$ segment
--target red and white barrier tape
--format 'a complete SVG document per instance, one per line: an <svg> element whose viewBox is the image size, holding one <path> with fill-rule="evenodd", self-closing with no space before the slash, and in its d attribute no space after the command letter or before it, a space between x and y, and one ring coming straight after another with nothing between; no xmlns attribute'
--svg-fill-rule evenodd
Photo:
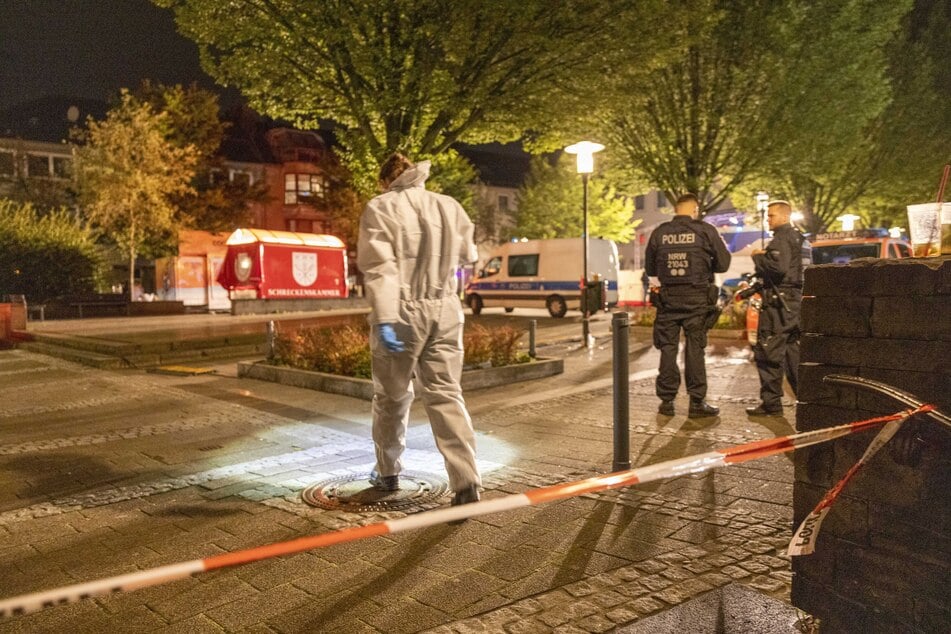
<svg viewBox="0 0 951 634"><path fill-rule="evenodd" d="M84 599L153 586L189 577L195 574L376 536L386 535L569 498L591 493L695 473L750 461L829 441L882 424L906 419L916 414L933 411L933 405L923 405L912 410L823 429L754 442L573 482L530 490L524 493L486 500L471 504L442 508L398 519L326 533L142 571L15 597L0 602L0 618L25 614Z"/></svg>
<svg viewBox="0 0 951 634"><path fill-rule="evenodd" d="M815 546L822 523L831 507L847 484L852 478L897 432L901 426L912 414L908 414L899 419L887 423L873 439L862 456L828 492L798 527L793 536L788 547L787 554L791 556L809 555L815 551Z"/></svg>

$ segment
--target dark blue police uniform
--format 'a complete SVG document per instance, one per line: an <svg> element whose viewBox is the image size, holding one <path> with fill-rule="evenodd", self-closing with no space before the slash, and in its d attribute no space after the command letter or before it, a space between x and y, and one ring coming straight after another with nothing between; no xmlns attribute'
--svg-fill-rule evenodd
<svg viewBox="0 0 951 634"><path fill-rule="evenodd" d="M747 413L761 415L779 414L782 409L782 382L784 374L790 383L793 393L798 395L798 369L800 354L800 320L804 266L811 264L811 246L796 229L787 223L776 228L764 252L753 256L757 275L763 279L763 304L760 312L756 345L752 348L761 386L760 392L761 402L760 407L747 409Z"/></svg>
<svg viewBox="0 0 951 634"><path fill-rule="evenodd" d="M681 330L686 338L684 370L686 386L691 405L691 414L698 413L697 407L709 407L704 404L707 389L704 359L704 351L707 341L707 319L715 306L718 294L713 274L726 271L732 258L722 238L711 224L683 215L676 215L673 219L660 225L651 235L646 251L645 266L648 275L659 278L661 284L660 297L653 329L653 344L660 350L661 356L658 376L656 380L656 394L665 403L673 400L678 391L681 380L677 360ZM708 414L716 412L715 408L709 408Z"/></svg>

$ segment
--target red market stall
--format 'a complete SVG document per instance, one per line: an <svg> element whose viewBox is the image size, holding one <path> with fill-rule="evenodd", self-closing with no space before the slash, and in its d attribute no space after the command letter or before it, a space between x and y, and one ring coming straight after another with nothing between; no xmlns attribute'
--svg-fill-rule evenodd
<svg viewBox="0 0 951 634"><path fill-rule="evenodd" d="M313 299L344 298L348 297L347 282L348 268L345 244L336 236L255 229L238 229L226 240L227 252L217 278L218 282L229 291L231 299Z"/></svg>

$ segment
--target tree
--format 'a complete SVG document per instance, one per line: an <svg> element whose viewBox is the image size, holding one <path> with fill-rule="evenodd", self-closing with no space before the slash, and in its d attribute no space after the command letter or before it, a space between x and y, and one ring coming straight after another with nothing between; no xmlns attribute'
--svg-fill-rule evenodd
<svg viewBox="0 0 951 634"><path fill-rule="evenodd" d="M0 199L0 294L23 294L32 302L43 302L58 296L93 291L100 277L103 258L92 231L65 208L41 211L29 203L20 203L7 199Z"/></svg>
<svg viewBox="0 0 951 634"><path fill-rule="evenodd" d="M686 18L671 25L672 36L683 44L677 57L650 73L648 87L635 85L607 123L607 134L628 160L632 170L647 184L660 188L671 198L687 190L699 194L707 211L713 209L754 173L764 170L778 156L804 162L819 160L839 147L843 138L852 138L883 106L883 62L881 47L903 10L902 3L881 3L876 0L824 0L806 4L773 0L693 0Z"/></svg>
<svg viewBox="0 0 951 634"><path fill-rule="evenodd" d="M807 231L818 232L827 229L843 212L852 211L874 191L904 171L900 163L908 163L908 141L925 141L914 131L926 105L914 68L897 68L909 61L907 52L894 50L900 39L900 24L910 6L910 2L868 3L858 0L816 14L817 22L825 28L828 41L843 59L853 59L853 64L841 66L838 57L818 57L803 73L803 78L812 77L827 91L846 85L852 94L847 107L837 107L837 99L831 99L813 105L818 121L833 120L835 124L818 128L822 135L806 134L790 139L780 153L765 166L764 179L770 189L791 200L804 215L804 226ZM921 165L920 161L911 161L911 165Z"/></svg>
<svg viewBox="0 0 951 634"><path fill-rule="evenodd" d="M267 196L267 188L263 180L253 184L248 180L234 180L227 178L227 169L219 150L229 125L221 120L218 96L193 84L187 88L180 85L168 86L145 80L134 94L135 98L152 106L154 111L167 113L167 139L179 148L193 147L198 155L190 190L172 198L184 226L207 231L231 231L249 222L251 218L250 203L264 200ZM177 242L177 235L171 234L160 240L156 252L172 250Z"/></svg>
<svg viewBox="0 0 951 634"><path fill-rule="evenodd" d="M578 237L583 236L583 182L563 154L553 162L541 156L533 159L526 183L519 191L516 232L518 236L532 239ZM632 219L634 208L632 201L621 196L602 179L595 177L589 181L589 235L626 243L632 239L637 222Z"/></svg>
<svg viewBox="0 0 951 634"><path fill-rule="evenodd" d="M653 57L661 31L650 28L659 0L588 3L544 0L458 0L354 1L328 0L317 5L305 0L244 0L238 4L216 0L152 0L157 5L174 9L180 30L199 44L204 68L221 83L237 87L257 111L304 126L314 126L321 117L339 122L344 159L364 195L374 191L376 164L396 149L415 158L440 155L455 143L516 140L529 128L536 137L559 121L584 115L591 106L585 93L593 79L609 76L621 61L635 65ZM630 37L635 27L647 26L637 38Z"/></svg>
<svg viewBox="0 0 951 634"><path fill-rule="evenodd" d="M140 248L150 239L174 228L176 224L176 209L170 197L189 193L199 152L192 146L179 147L169 140L169 116L165 113L156 113L149 104L139 102L127 91L123 91L118 105L111 109L103 121L88 120L84 145L78 148L76 155L77 182L82 208L88 219L102 234L116 243L127 254L129 263L129 293L134 288L134 262Z"/></svg>

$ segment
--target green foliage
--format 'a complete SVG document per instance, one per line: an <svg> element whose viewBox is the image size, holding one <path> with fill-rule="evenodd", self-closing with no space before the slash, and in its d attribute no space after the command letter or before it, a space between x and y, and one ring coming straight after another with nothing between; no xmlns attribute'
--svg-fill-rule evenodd
<svg viewBox="0 0 951 634"><path fill-rule="evenodd" d="M190 184L199 155L193 146L179 147L167 139L169 114L155 112L149 104L140 102L126 91L122 91L120 103L109 112L105 120L98 122L90 119L84 136L85 144L76 150L76 175L82 208L88 220L103 236L117 244L129 258L129 289L134 288L134 264L138 251L148 242L176 229L178 222L172 197L192 192Z"/></svg>
<svg viewBox="0 0 951 634"><path fill-rule="evenodd" d="M43 302L57 296L95 291L103 264L102 256L95 243L94 234L64 208L43 214L30 204L0 199L0 294L23 294L31 302Z"/></svg>
<svg viewBox="0 0 951 634"><path fill-rule="evenodd" d="M682 45L674 59L650 72L647 86L634 82L609 121L608 130L611 146L620 148L639 177L672 197L687 190L699 194L709 211L755 173L765 182L765 172L786 173L793 168L814 176L828 171L829 163L839 160L847 147L852 161L861 160L855 145L884 106L888 95L883 50L908 2L883 3L878 0L821 0L807 4L791 0L691 0L685 19L671 21L670 33ZM781 187L767 187L775 193Z"/></svg>
<svg viewBox="0 0 951 634"><path fill-rule="evenodd" d="M534 158L525 184L518 194L517 236L531 239L579 237L583 234L583 181L575 171L571 161L561 154L554 163L542 157ZM633 236L637 222L632 219L634 208L632 200L623 197L603 179L596 176L589 181L589 200L588 204L589 236L601 237L619 242L628 242Z"/></svg>
<svg viewBox="0 0 951 634"><path fill-rule="evenodd" d="M450 149L445 152L432 157L432 168L431 175L427 182L427 189L450 196L459 202L471 217L475 206L473 189L473 185L477 184L479 179L477 170L469 161L454 150Z"/></svg>
<svg viewBox="0 0 951 634"><path fill-rule="evenodd" d="M848 2L815 5L809 13L809 26L824 29L823 47L830 48L830 53L812 57L792 74L826 97L802 106L797 115L810 123L809 129L788 140L781 154L766 164L768 187L793 201L804 214L806 230L816 232L829 228L839 215L852 211L874 190L882 187L895 193L908 190L898 184L907 178L905 167L917 168L923 164L910 156L916 149L908 143L923 142L926 138L914 132L919 120L930 107L920 90L913 88L919 71L908 66L895 76L895 63L908 55L905 44L900 44L897 59L889 62L889 49L896 46L902 18L910 7L911 1L883 3L872 0L852 0Z"/></svg>
<svg viewBox="0 0 951 634"><path fill-rule="evenodd" d="M276 338L274 363L304 369L359 378L371 378L371 356L368 340L368 331L366 327L345 326L303 329L290 335L280 335Z"/></svg>
<svg viewBox="0 0 951 634"><path fill-rule="evenodd" d="M662 35L658 27L660 0L620 0L597 3L551 2L547 0L478 0L390 2L363 0L354 2L324 1L317 9L311 0L245 0L237 11L232 3L207 0L152 0L157 5L173 9L181 32L199 44L204 68L220 83L237 87L257 111L304 126L314 126L321 117L342 124L337 136L346 148L343 157L363 195L374 192L376 167L389 153L399 150L414 158L440 155L455 143L517 140L528 130L539 140L559 122L591 120L592 101L599 93L591 91L591 78L609 77L619 64L642 65L653 56Z"/></svg>
<svg viewBox="0 0 951 634"><path fill-rule="evenodd" d="M510 326L501 326L493 328L487 328L478 324L473 324L465 328L464 337L464 346L465 352L464 363L468 366L479 366L487 363L494 367L506 366L526 362L530 360L527 354L518 350L518 342L524 333Z"/></svg>
<svg viewBox="0 0 951 634"><path fill-rule="evenodd" d="M367 326L337 326L305 329L289 334L279 334L275 342L274 364L358 378L371 378L371 355L369 345L369 330ZM526 362L530 359L518 349L518 342L523 333L509 326L504 326L491 329L475 324L466 326L464 333L464 363L468 366L490 364L494 367Z"/></svg>
<svg viewBox="0 0 951 634"><path fill-rule="evenodd" d="M252 215L249 203L267 199L266 182L248 183L219 177L228 173L222 158L217 154L227 127L221 120L217 95L194 85L184 89L181 85L167 86L145 80L135 94L135 100L149 104L155 113L164 113L164 137L178 148L193 148L196 154L195 172L188 191L171 196L171 201L176 208L180 226L207 231L229 232L248 223ZM177 230L172 229L146 249L154 256L165 255L177 246Z"/></svg>

